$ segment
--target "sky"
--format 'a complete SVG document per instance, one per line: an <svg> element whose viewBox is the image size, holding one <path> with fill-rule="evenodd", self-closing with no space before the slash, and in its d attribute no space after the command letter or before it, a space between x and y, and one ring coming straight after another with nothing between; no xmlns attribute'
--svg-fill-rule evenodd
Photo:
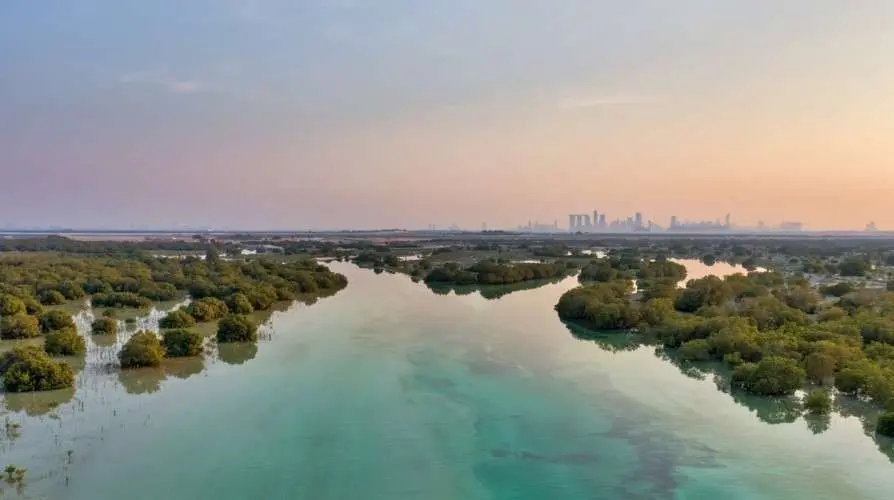
<svg viewBox="0 0 894 500"><path fill-rule="evenodd" d="M894 2L886 0L434 0L95 0L63 1L3 0L0 4L0 226L304 229L449 226L504 228L534 220L565 225L569 213L605 212L610 220L638 212L664 226L670 217L712 220L730 213L739 225L801 221L810 229L861 229L872 220L882 229L894 228Z"/></svg>

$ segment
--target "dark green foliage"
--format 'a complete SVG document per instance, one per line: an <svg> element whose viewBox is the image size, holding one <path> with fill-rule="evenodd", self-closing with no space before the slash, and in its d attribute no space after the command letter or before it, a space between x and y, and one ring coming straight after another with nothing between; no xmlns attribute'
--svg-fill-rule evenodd
<svg viewBox="0 0 894 500"><path fill-rule="evenodd" d="M808 413L815 415L822 415L830 413L832 405L831 399L827 391L821 389L817 389L806 395L803 402L803 406Z"/></svg>
<svg viewBox="0 0 894 500"><path fill-rule="evenodd" d="M45 290L39 294L39 300L42 305L60 305L65 303L66 299L63 294L56 290L51 289L49 290Z"/></svg>
<svg viewBox="0 0 894 500"><path fill-rule="evenodd" d="M190 314L197 322L207 322L214 321L224 316L229 313L228 305L221 300L213 297L207 297L190 302L185 311Z"/></svg>
<svg viewBox="0 0 894 500"><path fill-rule="evenodd" d="M186 357L197 356L202 353L203 345L203 340L200 334L196 332L184 329L174 329L163 332L162 344L166 353L167 357Z"/></svg>
<svg viewBox="0 0 894 500"><path fill-rule="evenodd" d="M596 330L628 330L637 326L640 321L640 305L630 299L631 283L627 281L617 281L609 283L602 283L575 288L563 294L555 308L562 319L575 320L585 320Z"/></svg>
<svg viewBox="0 0 894 500"><path fill-rule="evenodd" d="M732 380L734 385L754 394L769 396L790 395L803 386L805 379L805 372L794 360L781 357L771 356L763 359L756 364L746 363L739 366L733 372Z"/></svg>
<svg viewBox="0 0 894 500"><path fill-rule="evenodd" d="M54 390L72 387L74 383L74 372L68 364L52 360L43 350L36 346L16 347L0 356L0 373L2 377L4 389L8 392L28 392Z"/></svg>
<svg viewBox="0 0 894 500"><path fill-rule="evenodd" d="M599 282L610 282L619 278L619 271L611 266L607 263L590 264L584 267L578 277L579 281L583 283L592 281Z"/></svg>
<svg viewBox="0 0 894 500"><path fill-rule="evenodd" d="M108 317L104 317L95 320L92 324L91 327L92 334L97 335L116 335L118 330L118 322L114 319Z"/></svg>
<svg viewBox="0 0 894 500"><path fill-rule="evenodd" d="M75 329L75 324L70 314L60 310L51 310L41 314L39 321L41 331L45 333L57 330L60 330L70 328Z"/></svg>
<svg viewBox="0 0 894 500"><path fill-rule="evenodd" d="M177 309L170 312L159 321L159 327L165 329L175 329L188 328L196 325L196 320L188 313L182 309Z"/></svg>
<svg viewBox="0 0 894 500"><path fill-rule="evenodd" d="M689 361L706 361L712 359L711 350L711 343L705 339L696 339L685 342L680 348L680 353L681 359Z"/></svg>
<svg viewBox="0 0 894 500"><path fill-rule="evenodd" d="M871 270L871 263L864 257L852 257L847 259L846 259L839 264L839 273L843 276L861 277L866 275L867 272Z"/></svg>
<svg viewBox="0 0 894 500"><path fill-rule="evenodd" d="M852 283L842 281L844 282L839 282L833 285L822 286L819 288L820 292L824 295L837 297L841 297L852 292L856 290L856 289Z"/></svg>
<svg viewBox="0 0 894 500"><path fill-rule="evenodd" d="M500 263L490 260L483 260L465 269L461 269L455 265L448 264L430 271L424 280L428 283L448 283L456 285L468 285L473 284L488 285L509 284L532 280L551 279L564 276L569 272L564 263L544 264L525 263L507 264Z"/></svg>
<svg viewBox="0 0 894 500"><path fill-rule="evenodd" d="M124 346L119 354L119 360L122 368L131 368L159 366L164 358L165 352L157 336L151 332L142 331L134 334Z"/></svg>
<svg viewBox="0 0 894 500"><path fill-rule="evenodd" d="M253 342L257 340L258 336L258 326L245 315L232 314L221 319L218 326L217 337L218 342L224 343L229 342Z"/></svg>
<svg viewBox="0 0 894 500"><path fill-rule="evenodd" d="M91 302L94 307L121 308L130 308L141 309L150 307L153 302L149 299L132 292L112 292L110 293L101 293L91 296Z"/></svg>
<svg viewBox="0 0 894 500"><path fill-rule="evenodd" d="M894 437L894 411L888 411L879 416L876 425L876 432L880 435L891 437Z"/></svg>
<svg viewBox="0 0 894 500"><path fill-rule="evenodd" d="M695 280L690 280L687 284L685 289L676 301L675 306L677 310L685 312L694 312L704 306L718 306L734 298L733 291L728 283L715 276L709 276Z"/></svg>
<svg viewBox="0 0 894 500"><path fill-rule="evenodd" d="M45 351L52 356L73 356L83 354L86 350L86 345L84 340L75 329L69 328L45 334Z"/></svg>
<svg viewBox="0 0 894 500"><path fill-rule="evenodd" d="M21 339L37 337L40 333L40 329L38 319L32 316L23 314L18 314L10 316L5 316L0 319L0 338L5 339Z"/></svg>

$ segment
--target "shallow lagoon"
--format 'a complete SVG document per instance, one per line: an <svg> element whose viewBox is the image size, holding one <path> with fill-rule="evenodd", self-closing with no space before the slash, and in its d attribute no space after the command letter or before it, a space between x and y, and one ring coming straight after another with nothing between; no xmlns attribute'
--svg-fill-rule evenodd
<svg viewBox="0 0 894 500"><path fill-rule="evenodd" d="M16 437L5 436L0 447L0 466L11 463L28 468L25 498L142 498L471 499L767 499L888 499L894 485L894 464L865 433L860 419L833 416L825 432L786 409L786 403L735 398L718 390L712 377L693 370L684 371L651 348L626 348L623 336L606 337L600 342L578 340L551 309L562 292L577 284L573 278L488 299L478 293L438 294L404 276L362 270L348 264L330 264L350 279L349 288L312 306L299 304L271 316L259 346L211 346L204 360L169 361L163 369L122 373L104 368L103 360L121 339L114 339L105 347L93 341L73 392L5 397L6 417L20 425Z"/></svg>

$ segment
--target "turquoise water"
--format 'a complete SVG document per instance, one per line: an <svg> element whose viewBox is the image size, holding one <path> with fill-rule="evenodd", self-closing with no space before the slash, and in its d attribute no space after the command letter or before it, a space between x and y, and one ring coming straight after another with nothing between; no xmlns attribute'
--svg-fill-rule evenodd
<svg viewBox="0 0 894 500"><path fill-rule="evenodd" d="M26 498L107 499L594 499L888 499L894 489L894 466L864 431L859 418L836 415L824 426L802 420L782 402L735 399L718 389L711 376L686 375L670 360L657 356L653 348L609 349L617 337L603 345L577 339L551 309L563 291L576 285L574 278L489 299L475 293L439 295L403 276L372 273L347 264L331 264L350 279L349 288L312 306L299 305L271 317L265 340L255 348L237 345L210 351L205 359L170 363L165 370L119 373L102 368L103 346L93 345L74 393L7 398L8 417L21 425L17 439L4 438L0 461L29 468Z"/></svg>

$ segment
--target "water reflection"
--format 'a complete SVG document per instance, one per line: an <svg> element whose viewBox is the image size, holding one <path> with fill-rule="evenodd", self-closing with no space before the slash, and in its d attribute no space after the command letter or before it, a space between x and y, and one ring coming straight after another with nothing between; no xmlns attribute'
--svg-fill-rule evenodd
<svg viewBox="0 0 894 500"><path fill-rule="evenodd" d="M258 346L254 343L225 343L218 345L218 358L225 363L232 365L240 365L255 358L258 352Z"/></svg>
<svg viewBox="0 0 894 500"><path fill-rule="evenodd" d="M61 405L71 402L75 394L74 388L60 390L31 393L7 393L4 398L3 404L6 410L10 412L23 412L29 416L37 416L44 415L54 410Z"/></svg>
<svg viewBox="0 0 894 500"><path fill-rule="evenodd" d="M119 370L117 374L118 380L128 394L147 394L156 392L161 389L161 384L167 377L165 371L162 367L154 367L150 368L141 368L135 369Z"/></svg>
<svg viewBox="0 0 894 500"><path fill-rule="evenodd" d="M752 412L759 421L772 425L785 424L793 424L803 419L806 426L814 434L821 434L831 427L832 415L812 415L806 414L801 402L801 393L791 396L774 398L754 395L731 387L731 371L720 362L693 362L681 360L677 352L655 345L654 341L646 336L637 334L593 331L578 323L563 321L570 334L579 340L592 342L605 351L616 352L634 351L645 348L653 348L655 356L671 364L687 377L698 380L711 380L718 391L725 393L736 403ZM876 435L874 423L880 412L878 408L866 402L848 396L838 395L835 399L834 412L843 417L856 417L861 423L865 434L872 439L883 453L894 463L894 439Z"/></svg>
<svg viewBox="0 0 894 500"><path fill-rule="evenodd" d="M164 360L163 369L166 374L179 379L186 379L192 376L202 373L205 369L205 361L203 356L198 356L194 357L187 357Z"/></svg>
<svg viewBox="0 0 894 500"><path fill-rule="evenodd" d="M490 300L496 300L512 293L539 288L544 286L561 282L564 278L549 280L535 280L523 281L518 283L503 285L456 285L440 283L425 283L426 287L432 292L438 295L448 295L452 292L456 295L461 296L470 295L477 292L484 298Z"/></svg>

